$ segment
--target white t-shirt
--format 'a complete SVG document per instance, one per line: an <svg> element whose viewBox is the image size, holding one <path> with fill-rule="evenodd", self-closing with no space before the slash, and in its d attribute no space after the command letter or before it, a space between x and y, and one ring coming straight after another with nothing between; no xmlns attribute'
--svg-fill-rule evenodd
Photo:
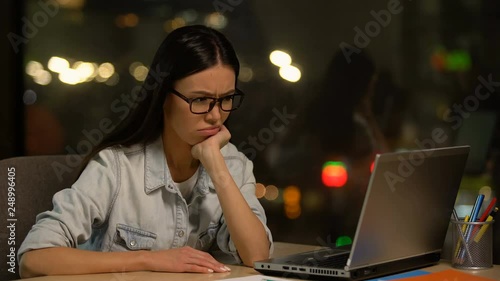
<svg viewBox="0 0 500 281"><path fill-rule="evenodd" d="M197 169L193 176L188 179L185 181L179 183L175 182L174 183L182 195L186 202L189 201L190 198L193 192L193 190L197 180L199 172L199 169Z"/></svg>

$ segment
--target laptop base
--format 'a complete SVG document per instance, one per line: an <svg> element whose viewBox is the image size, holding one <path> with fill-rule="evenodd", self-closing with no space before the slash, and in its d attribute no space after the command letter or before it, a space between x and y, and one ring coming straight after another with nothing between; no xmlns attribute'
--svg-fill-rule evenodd
<svg viewBox="0 0 500 281"><path fill-rule="evenodd" d="M402 272L416 269L433 265L438 263L440 259L440 253L431 253L420 256L373 266L366 267L349 271L350 277L337 275L344 271L343 269L337 269L316 267L300 266L296 266L292 267L287 264L266 264L266 261L261 261L255 264L254 269L265 275L277 276L287 278L323 280L362 280L396 274Z"/></svg>

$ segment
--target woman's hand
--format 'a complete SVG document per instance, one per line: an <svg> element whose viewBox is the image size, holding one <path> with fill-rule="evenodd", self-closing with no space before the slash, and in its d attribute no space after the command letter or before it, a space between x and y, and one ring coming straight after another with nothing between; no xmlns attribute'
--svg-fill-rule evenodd
<svg viewBox="0 0 500 281"><path fill-rule="evenodd" d="M216 272L221 273L230 271L230 269L223 264L218 262L208 253L186 246L184 247L166 250L156 251L149 252L150 256L148 262L152 271L169 272L185 272L208 273Z"/></svg>
<svg viewBox="0 0 500 281"><path fill-rule="evenodd" d="M213 152L218 151L230 141L231 135L230 133L224 125L222 125L219 132L216 134L207 138L207 139L193 146L191 150L191 153L194 158L199 159L203 164L205 158L213 155Z"/></svg>

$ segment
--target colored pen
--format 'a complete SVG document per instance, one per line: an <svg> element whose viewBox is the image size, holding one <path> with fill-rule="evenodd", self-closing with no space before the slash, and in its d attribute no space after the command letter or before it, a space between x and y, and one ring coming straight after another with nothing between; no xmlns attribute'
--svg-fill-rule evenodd
<svg viewBox="0 0 500 281"><path fill-rule="evenodd" d="M476 201L474 205L469 219L471 223L472 222L476 222L482 203L484 199L484 195L483 194L479 194L476 199ZM470 241L473 228L473 226L471 225L467 225L465 238L466 244ZM463 260L464 258L465 253L464 248L462 248L460 253L459 260Z"/></svg>
<svg viewBox="0 0 500 281"><path fill-rule="evenodd" d="M462 242L464 247L471 262L473 264L472 256L471 255L468 245L465 241L464 235L465 227L465 223L462 227L462 230L458 224L456 224L456 230L460 236L459 235L459 240L457 243L455 255L456 257L458 253L460 248L460 241ZM453 218L454 220L458 222L459 220L458 216L455 209L453 209L453 214L452 212ZM465 219L466 221L468 220L468 216L467 215Z"/></svg>
<svg viewBox="0 0 500 281"><path fill-rule="evenodd" d="M459 227L457 224L457 230L459 230L460 235L463 239L464 237L464 236L467 224L463 224L461 228L461 232L458 228ZM454 256L458 256L459 253L461 248L460 241L458 241L455 248L456 249L455 252ZM466 215L465 219L464 217L464 222L469 222L469 215ZM465 241L466 240L463 240L464 244L466 244Z"/></svg>
<svg viewBox="0 0 500 281"><path fill-rule="evenodd" d="M478 221L480 222L484 222L489 216L495 206L497 200L496 197L494 199L493 197L488 206ZM474 237L481 226L475 225L473 230L472 235Z"/></svg>
<svg viewBox="0 0 500 281"><path fill-rule="evenodd" d="M481 217L480 217L479 221L481 222L485 221L490 214L493 209L495 206L497 199L495 196L490 202L488 206Z"/></svg>
<svg viewBox="0 0 500 281"><path fill-rule="evenodd" d="M484 224L486 225L483 225L477 234L474 239L475 242L478 243L488 228L489 226L489 224ZM500 208L496 207L495 208L490 214L486 220L486 222L489 222L493 220L495 216L499 209Z"/></svg>

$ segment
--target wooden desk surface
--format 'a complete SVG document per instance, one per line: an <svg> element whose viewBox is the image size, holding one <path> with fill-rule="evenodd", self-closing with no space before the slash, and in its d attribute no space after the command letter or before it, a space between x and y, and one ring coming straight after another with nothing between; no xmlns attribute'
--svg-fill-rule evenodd
<svg viewBox="0 0 500 281"><path fill-rule="evenodd" d="M231 272L225 273L200 274L186 273L169 273L147 272L110 273L104 274L79 275L65 276L49 276L33 278L26 280L35 281L85 281L89 280L96 281L137 281L141 280L162 281L167 280L171 281L184 280L191 280L195 281L202 280L216 280L261 274L252 268L243 266L227 265L231 268ZM276 257L302 252L320 249L321 247L317 246L294 244L279 242L275 242L275 250L273 256ZM475 275L491 278L495 280L500 280L500 266L496 265L491 269L472 271L467 270L463 272ZM443 262L432 267L424 268L425 271L436 272L451 268L449 263Z"/></svg>

